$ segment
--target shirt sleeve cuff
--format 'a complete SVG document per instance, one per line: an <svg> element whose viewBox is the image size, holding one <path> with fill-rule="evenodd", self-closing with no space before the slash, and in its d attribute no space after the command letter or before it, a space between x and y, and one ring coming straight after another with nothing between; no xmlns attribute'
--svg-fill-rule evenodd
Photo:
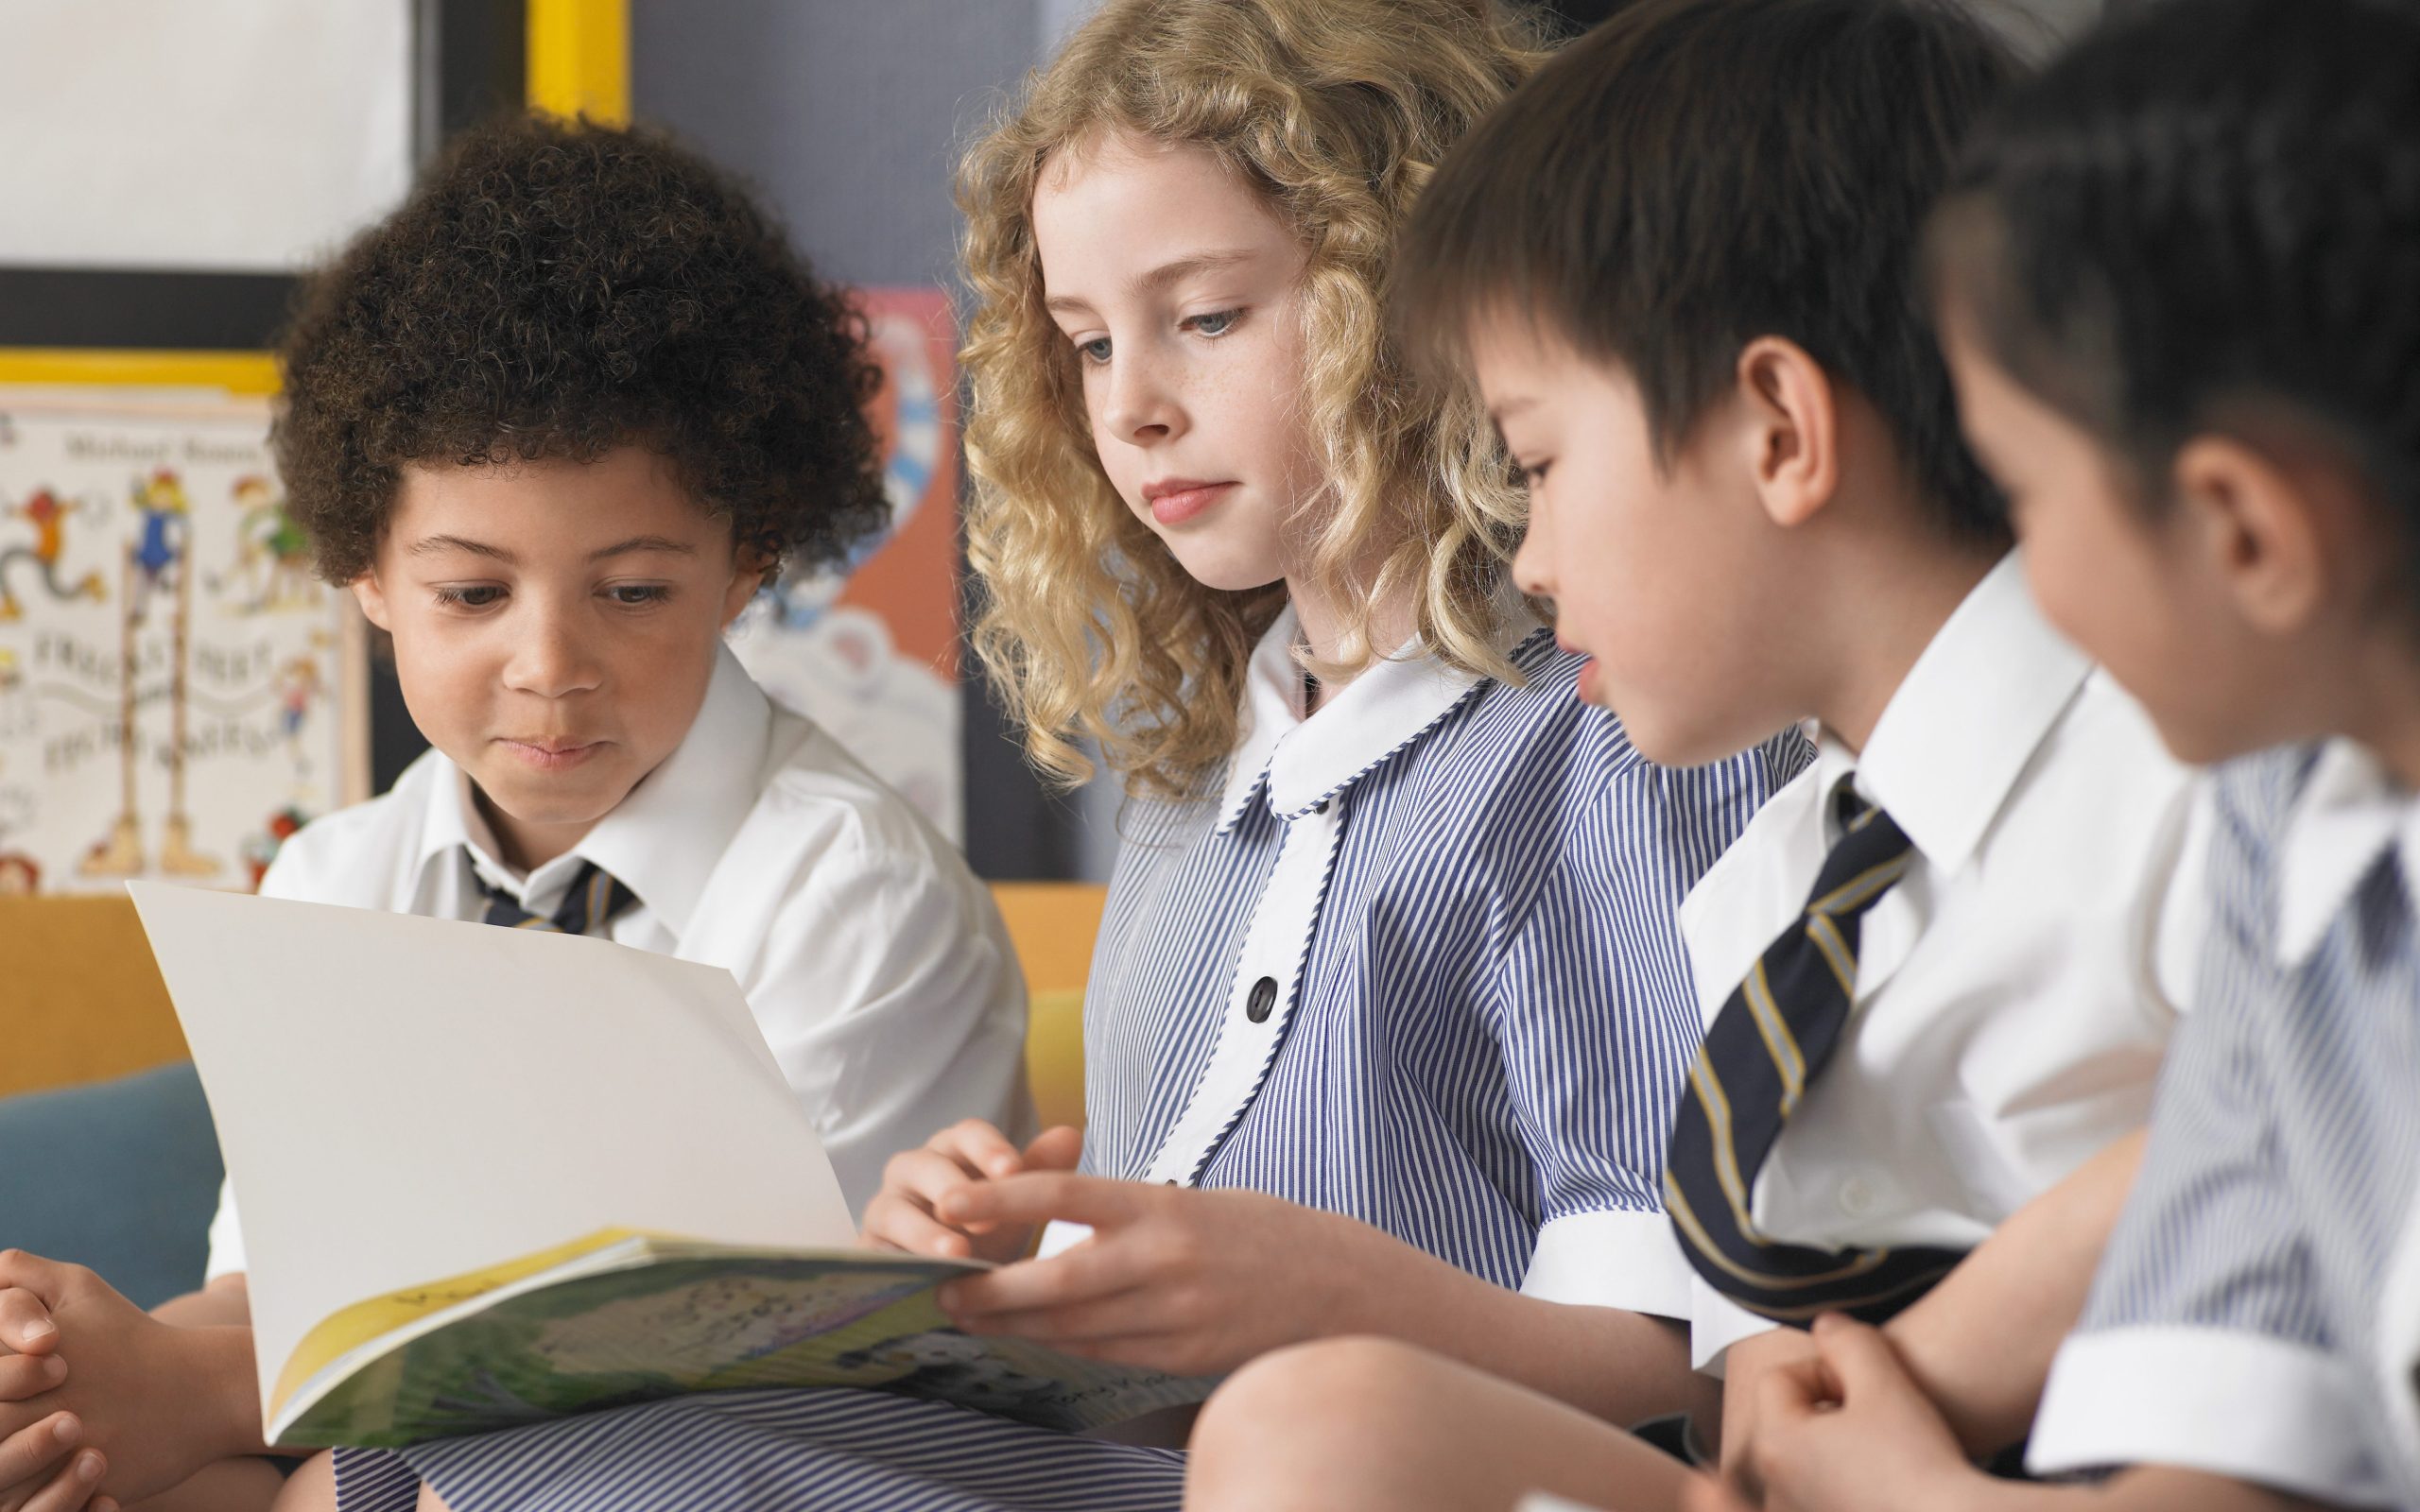
<svg viewBox="0 0 2420 1512"><path fill-rule="evenodd" d="M1737 1344L1782 1326L1739 1306L1692 1274L1691 1367L1719 1378L1724 1376L1728 1349Z"/></svg>
<svg viewBox="0 0 2420 1512"><path fill-rule="evenodd" d="M1669 1219L1660 1211L1594 1211L1550 1219L1540 1231L1521 1289L1523 1295L1563 1303L1612 1307L1643 1314L1683 1319L1689 1317L1691 1275L1671 1236Z"/></svg>
<svg viewBox="0 0 2420 1512"><path fill-rule="evenodd" d="M2055 1359L2031 1435L2027 1465L2038 1474L2153 1464L2212 1472L2342 1505L2388 1505L2394 1497L2360 1428L2368 1418L2360 1383L2330 1356L2306 1346L2245 1332L2167 1326L2115 1329L2072 1336Z"/></svg>

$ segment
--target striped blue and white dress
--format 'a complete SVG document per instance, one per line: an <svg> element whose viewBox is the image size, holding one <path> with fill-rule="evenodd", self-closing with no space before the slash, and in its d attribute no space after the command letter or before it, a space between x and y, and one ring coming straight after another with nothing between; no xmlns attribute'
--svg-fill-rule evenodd
<svg viewBox="0 0 2420 1512"><path fill-rule="evenodd" d="M2420 1384L2411 1350L2420 1339L2420 799L2397 789L2365 751L2344 742L2252 758L2221 769L2208 875L2210 921L2195 1000L2163 1067L2143 1168L2105 1255L2079 1329L2060 1349L2031 1436L2030 1466L2043 1473L2148 1464L2196 1469L2350 1507L2420 1508Z"/></svg>
<svg viewBox="0 0 2420 1512"><path fill-rule="evenodd" d="M1673 913L1684 894L1806 754L1795 735L1721 765L1678 772L1645 764L1614 718L1576 701L1577 660L1540 630L1507 635L1525 687L1460 674L1426 657L1378 662L1305 719L1289 613L1254 652L1242 740L1220 785L1189 801L1131 801L1088 990L1086 1168L1112 1177L1256 1190L1358 1218L1495 1283L1555 1298L1685 1316L1688 1277L1664 1236L1657 1189L1672 1099L1701 1028ZM1181 1498L1182 1454L1053 1434L949 1406L860 1392L788 1390L695 1397L402 1452L340 1452L340 1504L349 1512L408 1508L424 1477L457 1512L737 1506L894 1512L1173 1508Z"/></svg>

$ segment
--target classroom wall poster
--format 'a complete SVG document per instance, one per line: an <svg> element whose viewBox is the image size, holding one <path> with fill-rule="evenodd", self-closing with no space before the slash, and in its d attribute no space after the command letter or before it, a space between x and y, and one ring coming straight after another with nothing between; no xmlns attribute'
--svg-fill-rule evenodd
<svg viewBox="0 0 2420 1512"><path fill-rule="evenodd" d="M955 842L962 839L958 672L959 620L955 336L948 299L939 289L874 289L859 293L886 381L873 407L893 520L888 533L865 544L844 573L792 573L752 604L733 630L732 644L745 665L770 695L812 717L884 781L901 792Z"/></svg>
<svg viewBox="0 0 2420 1512"><path fill-rule="evenodd" d="M132 876L249 890L285 836L309 818L367 793L367 751L359 620L349 600L312 576L306 544L286 516L267 445L267 403L145 390L0 390L0 893L113 891Z"/></svg>

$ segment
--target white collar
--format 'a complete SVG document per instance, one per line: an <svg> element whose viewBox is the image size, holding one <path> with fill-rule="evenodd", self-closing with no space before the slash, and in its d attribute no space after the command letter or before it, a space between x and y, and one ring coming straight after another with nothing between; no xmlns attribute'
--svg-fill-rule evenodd
<svg viewBox="0 0 2420 1512"><path fill-rule="evenodd" d="M2407 856L2420 854L2420 802L2397 785L2364 747L2341 738L2325 744L2288 817L2280 847L2279 901L2276 950L2279 964L2291 971L2308 962L2358 886L2399 839Z"/></svg>
<svg viewBox="0 0 2420 1512"><path fill-rule="evenodd" d="M534 869L524 882L503 864L492 831L473 802L468 774L440 755L423 829L420 860L422 868L459 849L468 850L474 867L492 887L519 884L523 899L548 894L589 861L625 884L677 936L686 933L715 866L755 803L771 725L771 705L726 644L717 646L716 662L701 707L679 747L645 778L565 855Z"/></svg>
<svg viewBox="0 0 2420 1512"><path fill-rule="evenodd" d="M2044 620L2026 590L2018 553L2010 553L1984 576L1940 628L1888 703L1862 752L1850 755L1826 734L1822 743L1827 765L1856 765L1858 792L1889 813L1928 862L1943 875L1955 874L1972 858L2016 782L2092 670L2090 662Z"/></svg>
<svg viewBox="0 0 2420 1512"><path fill-rule="evenodd" d="M1390 658L1374 662L1332 696L1314 718L1305 716L1303 672L1293 656L1300 623L1290 604L1262 636L1251 658L1241 713L1242 736L1229 766L1219 805L1219 833L1233 830L1265 782L1270 810L1289 820L1323 804L1435 727L1485 679L1417 651L1415 640ZM1526 610L1507 613L1499 645L1514 645L1540 631Z"/></svg>

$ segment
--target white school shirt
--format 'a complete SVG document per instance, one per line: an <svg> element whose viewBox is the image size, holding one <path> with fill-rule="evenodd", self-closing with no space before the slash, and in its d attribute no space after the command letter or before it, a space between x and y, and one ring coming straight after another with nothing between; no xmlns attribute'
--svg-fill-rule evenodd
<svg viewBox="0 0 2420 1512"><path fill-rule="evenodd" d="M854 1211L862 1211L889 1157L963 1117L986 1118L1020 1138L1032 1123L1023 1064L1027 992L997 908L950 843L807 718L772 703L724 647L698 715L683 744L570 851L524 877L503 864L462 770L435 749L415 760L386 796L317 820L285 844L260 888L264 896L472 921L487 905L472 869L536 914L551 914L581 864L594 861L637 896L605 931L615 942L731 971L775 1057L822 1139ZM233 1194L224 1192L211 1232L211 1278L246 1268Z"/></svg>
<svg viewBox="0 0 2420 1512"><path fill-rule="evenodd" d="M1687 897L1680 914L1701 1007L1709 1024L1767 947L1798 919L1838 831L1829 796L1845 774L1910 836L1916 860L1863 920L1855 1006L1830 1062L1812 1081L1754 1180L1751 1213L1762 1233L1822 1247L1977 1245L2015 1210L2147 1119L2155 1072L2188 986L2202 919L2191 872L2205 843L2193 773L2170 758L2142 710L2039 616L2014 554L1996 566L1944 625L1889 702L1861 755L1824 737L1815 764L1773 798ZM1706 1368L1733 1343L1773 1327L1693 1277L1693 1361Z"/></svg>

